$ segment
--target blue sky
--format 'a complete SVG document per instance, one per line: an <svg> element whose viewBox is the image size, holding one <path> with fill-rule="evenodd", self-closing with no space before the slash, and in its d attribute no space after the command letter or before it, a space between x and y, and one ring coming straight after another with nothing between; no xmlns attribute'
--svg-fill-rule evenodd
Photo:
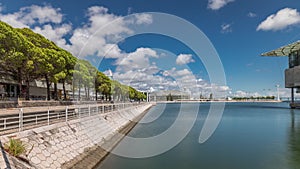
<svg viewBox="0 0 300 169"><path fill-rule="evenodd" d="M161 12L175 15L188 21L193 24L207 36L217 51L224 67L227 81L227 86L214 84L216 90L223 90L230 95L256 95L275 94L275 84L280 84L283 89L284 83L284 70L287 66L287 57L277 58L260 57L261 53L277 48L300 39L300 3L293 0L254 0L250 1L242 0L188 0L182 1L166 0L162 1L154 0L124 0L120 1L114 0L91 0L87 1L55 0L48 1L34 0L1 0L0 13L0 19L16 27L28 27L52 40L62 47L72 52L75 56L79 56L80 49L84 43L86 36L90 37L99 28L115 19L119 19L129 14L148 12ZM186 89L192 93L203 92L210 89L209 77L202 63L193 51L186 45L174 39L165 36L148 34L132 36L119 42L120 38L124 34L132 34L131 26L138 25L148 26L153 23L151 15L139 15L139 17L117 23L107 32L96 35L93 42L80 54L104 71L110 68L113 72L115 78L140 89L145 90L151 87L155 90L162 89L172 89L181 86L181 88L200 88L197 92L190 89ZM110 48L114 48L109 57L103 58L105 51ZM130 77L130 72L138 72L134 77ZM188 78L195 80L196 86L189 84L194 82ZM287 94L286 90L282 89L282 94ZM177 29L173 26L168 29ZM174 79L179 81L175 84Z"/></svg>

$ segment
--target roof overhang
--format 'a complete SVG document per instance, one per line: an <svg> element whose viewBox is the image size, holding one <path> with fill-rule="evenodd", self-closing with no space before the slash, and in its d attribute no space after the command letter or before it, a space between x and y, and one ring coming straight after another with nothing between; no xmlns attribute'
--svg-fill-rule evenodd
<svg viewBox="0 0 300 169"><path fill-rule="evenodd" d="M277 57L282 56L289 56L292 52L299 51L300 49L300 41L296 41L298 42L295 42L291 44L281 47L275 50L274 50L261 54L261 56L273 56Z"/></svg>

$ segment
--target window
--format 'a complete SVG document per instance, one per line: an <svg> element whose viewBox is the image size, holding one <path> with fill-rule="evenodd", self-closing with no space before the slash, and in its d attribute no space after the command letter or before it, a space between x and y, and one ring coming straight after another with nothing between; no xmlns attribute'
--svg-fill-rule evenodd
<svg viewBox="0 0 300 169"><path fill-rule="evenodd" d="M294 68L292 67L299 66L300 64L300 60L299 51L295 51L297 52L292 52L289 56L289 68Z"/></svg>

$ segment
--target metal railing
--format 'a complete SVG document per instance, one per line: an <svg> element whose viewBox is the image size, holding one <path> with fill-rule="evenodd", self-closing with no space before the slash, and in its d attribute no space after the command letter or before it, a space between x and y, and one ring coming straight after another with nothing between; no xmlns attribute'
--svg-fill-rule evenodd
<svg viewBox="0 0 300 169"><path fill-rule="evenodd" d="M66 122L70 120L77 119L81 118L110 112L120 110L134 106L141 105L138 103L122 103L120 104L109 104L87 105L79 105L67 106L61 109L54 109L49 106L47 110L32 112L26 112L24 108L20 108L18 113L4 115L0 115L0 135L23 131L24 130L33 128L52 124L62 122Z"/></svg>

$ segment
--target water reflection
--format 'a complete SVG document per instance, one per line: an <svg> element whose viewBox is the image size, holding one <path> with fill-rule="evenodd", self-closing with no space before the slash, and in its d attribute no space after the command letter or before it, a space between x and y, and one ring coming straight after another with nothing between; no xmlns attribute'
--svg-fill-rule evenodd
<svg viewBox="0 0 300 169"><path fill-rule="evenodd" d="M294 112L297 110L291 110L291 125L289 137L289 148L291 156L290 161L291 168L299 169L300 167L300 125L299 112Z"/></svg>

